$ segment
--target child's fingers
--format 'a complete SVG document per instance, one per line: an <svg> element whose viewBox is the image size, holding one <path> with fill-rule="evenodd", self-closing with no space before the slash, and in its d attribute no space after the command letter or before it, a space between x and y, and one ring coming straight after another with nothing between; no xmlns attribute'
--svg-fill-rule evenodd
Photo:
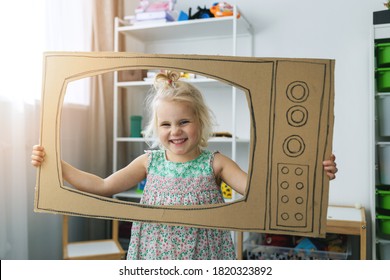
<svg viewBox="0 0 390 280"><path fill-rule="evenodd" d="M44 151L34 150L32 152L32 156L39 157L43 158L45 156L45 152Z"/></svg>
<svg viewBox="0 0 390 280"><path fill-rule="evenodd" d="M44 160L45 154L44 149L43 147L38 145L34 145L31 157L31 164L36 167L39 167L42 163Z"/></svg>
<svg viewBox="0 0 390 280"><path fill-rule="evenodd" d="M327 175L331 181L332 180L336 178L336 177L335 173L331 172L327 172Z"/></svg>
<svg viewBox="0 0 390 280"><path fill-rule="evenodd" d="M42 146L38 145L34 145L33 148L33 152L34 150L37 151L43 151L44 149Z"/></svg>
<svg viewBox="0 0 390 280"><path fill-rule="evenodd" d="M34 166L38 166L41 165L44 159L43 157L36 155L31 155L31 162Z"/></svg>
<svg viewBox="0 0 390 280"><path fill-rule="evenodd" d="M336 178L336 174L338 171L337 165L335 161L336 159L335 155L333 153L329 159L324 161L323 163L324 169L326 172L326 173L330 180L332 180Z"/></svg>

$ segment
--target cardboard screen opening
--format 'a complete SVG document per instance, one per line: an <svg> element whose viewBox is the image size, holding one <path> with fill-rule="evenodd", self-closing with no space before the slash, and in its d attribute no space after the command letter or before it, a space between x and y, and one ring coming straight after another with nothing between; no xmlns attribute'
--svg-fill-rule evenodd
<svg viewBox="0 0 390 280"><path fill-rule="evenodd" d="M152 55L128 53L58 53L45 53L44 60L44 71L40 144L46 148L45 164L40 167L37 174L35 204L36 211L110 219L149 222L200 227L300 235L305 236L324 236L327 210L329 181L323 170L322 161L330 156L332 151L333 114L334 91L333 87L334 61L323 59L298 59L231 57L187 55ZM61 111L67 84L72 81L109 72L131 69L170 69L179 71L196 73L223 82L241 89L245 92L251 119L251 132L247 190L244 199L225 204L184 206L150 206L135 204L82 192L64 186L61 171L60 141Z"/></svg>
<svg viewBox="0 0 390 280"><path fill-rule="evenodd" d="M184 72L180 81L191 83L200 91L203 96L206 106L212 109L213 136L211 136L207 149L211 151L217 151L231 158L235 158L243 170L248 171L250 127L249 109L244 91L221 82L192 73ZM146 72L153 73L158 73L167 69L139 69L129 71L118 71L118 82L129 82L126 78L135 80L130 88L121 86L116 93L119 100L117 116L118 121L116 133L117 141L114 148L117 152L113 159L115 163L115 170L122 169L146 150L155 148L151 147L154 139L142 137L142 130L149 123L150 113L146 103L147 98L153 91L153 77L146 78ZM93 80L89 77L68 82L66 86L61 118L61 129L60 134L61 148L61 159L82 170L87 171L89 165L81 153L70 153L66 147L71 147L72 150L88 150L89 140L86 132L98 128L89 126L83 122L74 122L74 120L88 118L89 111L88 98L85 93L89 93L89 86ZM129 193L115 195L115 199L120 199L137 204L142 193L135 184ZM243 195L234 194L230 191L225 203L231 203L233 196L234 200L241 199ZM92 77L98 80L112 77L113 72L109 72ZM236 110L236 117L232 116L232 110ZM66 186L76 189L65 181ZM234 153L232 145L236 146ZM137 121L131 120L134 116ZM97 124L102 122L97 119ZM225 100L222 104L220 99ZM231 133L234 127L235 132ZM234 138L236 142L232 143Z"/></svg>

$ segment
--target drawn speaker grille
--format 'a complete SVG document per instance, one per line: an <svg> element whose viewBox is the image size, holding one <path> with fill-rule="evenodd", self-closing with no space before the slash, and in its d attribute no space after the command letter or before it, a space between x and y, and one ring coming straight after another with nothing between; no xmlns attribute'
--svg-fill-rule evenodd
<svg viewBox="0 0 390 280"><path fill-rule="evenodd" d="M306 211L307 213L308 187L308 173L309 167L306 165L284 164L278 164L278 195L277 222L277 226L286 226L307 227L307 218Z"/></svg>
<svg viewBox="0 0 390 280"><path fill-rule="evenodd" d="M327 68L321 64L293 63L286 61L278 61L276 67L276 81L274 101L274 116L272 125L277 128L272 131L272 150L271 157L272 161L270 194L270 201L277 206L271 209L270 222L270 228L281 230L293 230L304 233L312 231L314 219L318 219L320 213L315 211L315 206L320 200L317 189L321 186L322 167L319 163L324 157L321 146L320 130L322 119L323 108L325 91L324 76Z"/></svg>

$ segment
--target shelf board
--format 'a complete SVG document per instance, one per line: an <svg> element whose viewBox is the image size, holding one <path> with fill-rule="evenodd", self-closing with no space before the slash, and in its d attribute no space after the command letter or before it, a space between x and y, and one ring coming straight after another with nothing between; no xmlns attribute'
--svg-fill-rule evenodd
<svg viewBox="0 0 390 280"><path fill-rule="evenodd" d="M183 79L180 81L184 81L186 82L195 84L212 85L221 85L225 86L226 84L216 80L207 78L201 78L197 79ZM115 84L119 87L133 87L137 86L141 87L146 86L151 87L149 86L153 85L153 81L151 80L147 80L145 81L134 81L122 82L118 82Z"/></svg>
<svg viewBox="0 0 390 280"><path fill-rule="evenodd" d="M140 199L142 197L142 193L136 192L136 188L134 188L127 191L119 193L114 195L114 198L119 198L117 199L124 198L131 198Z"/></svg>
<svg viewBox="0 0 390 280"><path fill-rule="evenodd" d="M390 92L377 92L376 95L378 97L390 96Z"/></svg>
<svg viewBox="0 0 390 280"><path fill-rule="evenodd" d="M375 143L380 146L382 145L383 146L390 145L390 141L382 141Z"/></svg>
<svg viewBox="0 0 390 280"><path fill-rule="evenodd" d="M213 34L213 37L218 36L218 37L229 36L233 35L234 16L228 16L226 17L212 18L204 19L181 21L168 22L164 24L159 23L147 25L126 25L118 27L118 31L132 36L144 42L155 41L170 40L179 38L182 39L192 39L206 37L206 34ZM252 33L252 28L246 20L242 16L237 19L237 35L250 34Z"/></svg>
<svg viewBox="0 0 390 280"><path fill-rule="evenodd" d="M150 138L134 137L118 137L114 140L116 140L116 142L127 142L140 143L151 142L154 140ZM210 144L211 143L232 143L233 141L233 139L232 138L224 137L213 137L209 139ZM250 139L246 138L237 138L236 141L238 143L249 143L250 141Z"/></svg>
<svg viewBox="0 0 390 280"><path fill-rule="evenodd" d="M376 25L374 29L374 35L375 39L385 39L390 38L390 24L379 24L381 25Z"/></svg>
<svg viewBox="0 0 390 280"><path fill-rule="evenodd" d="M123 198L134 199L141 199L143 194L138 192L137 193L135 189L130 189L130 190L116 194L115 196L114 194L114 198L119 199ZM239 199L233 199L235 198L230 199L224 198L225 203L230 203L235 201Z"/></svg>

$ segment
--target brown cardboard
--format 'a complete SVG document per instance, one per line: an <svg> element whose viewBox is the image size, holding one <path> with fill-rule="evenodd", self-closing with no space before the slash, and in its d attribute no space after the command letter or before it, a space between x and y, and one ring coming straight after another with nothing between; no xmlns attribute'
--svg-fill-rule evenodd
<svg viewBox="0 0 390 280"><path fill-rule="evenodd" d="M322 161L330 156L332 152L334 89L334 61L325 59L297 59L186 55L153 55L129 53L77 53L51 52L44 55L44 69L40 144L46 148L45 164L38 169L36 182L35 211L57 213L111 219L164 223L174 225L183 225L244 231L251 231L308 236L324 236L326 231L326 221L329 181L323 170ZM243 199L230 203L215 205L187 206L147 206L89 194L64 186L62 178L59 135L62 104L68 83L74 80L113 71L137 69L174 69L180 71L195 73L225 82L241 89L246 93L251 119L250 159L247 190Z"/></svg>

